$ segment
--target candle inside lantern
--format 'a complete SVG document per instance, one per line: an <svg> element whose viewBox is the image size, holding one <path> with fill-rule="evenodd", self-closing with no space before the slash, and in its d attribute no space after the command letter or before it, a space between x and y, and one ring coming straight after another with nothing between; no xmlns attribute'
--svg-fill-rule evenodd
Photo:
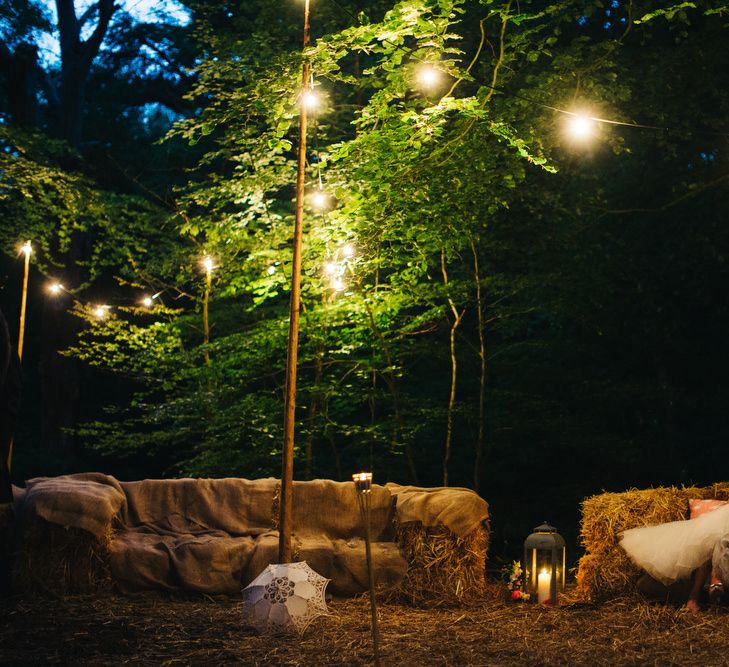
<svg viewBox="0 0 729 667"><path fill-rule="evenodd" d="M538 603L550 602L550 597L551 574L545 570L542 570L538 575Z"/></svg>

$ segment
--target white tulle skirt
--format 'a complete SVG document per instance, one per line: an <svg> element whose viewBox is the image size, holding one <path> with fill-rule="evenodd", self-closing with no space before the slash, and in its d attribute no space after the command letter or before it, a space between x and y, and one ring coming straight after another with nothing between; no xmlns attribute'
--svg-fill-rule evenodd
<svg viewBox="0 0 729 667"><path fill-rule="evenodd" d="M620 535L620 544L634 563L656 579L667 585L681 579L689 578L693 571L707 561L711 560L715 544L724 536L729 533L729 504L690 520L678 521L652 526L641 527L627 530Z"/></svg>

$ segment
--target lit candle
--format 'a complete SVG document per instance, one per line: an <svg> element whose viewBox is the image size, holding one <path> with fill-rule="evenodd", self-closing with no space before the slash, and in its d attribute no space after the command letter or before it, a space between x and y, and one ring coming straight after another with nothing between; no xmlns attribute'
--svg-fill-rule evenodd
<svg viewBox="0 0 729 667"><path fill-rule="evenodd" d="M538 575L538 603L550 602L550 596L551 574L545 570L542 570Z"/></svg>

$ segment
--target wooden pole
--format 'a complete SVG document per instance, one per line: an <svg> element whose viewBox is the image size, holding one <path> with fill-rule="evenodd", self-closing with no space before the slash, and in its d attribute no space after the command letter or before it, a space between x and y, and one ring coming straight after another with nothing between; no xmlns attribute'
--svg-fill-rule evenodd
<svg viewBox="0 0 729 667"><path fill-rule="evenodd" d="M374 577L371 549L371 530L370 525L371 509L372 473L358 473L353 476L361 517L365 527L365 548L370 600L371 622L371 628L373 643L373 662L376 667L380 667L380 640Z"/></svg>
<svg viewBox="0 0 729 667"><path fill-rule="evenodd" d="M32 250L31 241L27 241L21 250L25 253L24 268L24 275L21 299L18 346L17 347L19 360L22 362L25 329L26 309L29 274L29 269L30 257ZM9 445L6 463L7 463L8 472L12 471L13 444L12 438Z"/></svg>
<svg viewBox="0 0 729 667"><path fill-rule="evenodd" d="M206 266L206 284L204 294L203 311L204 358L206 365L210 361L208 345L210 340L209 331L209 299L211 288L211 267Z"/></svg>
<svg viewBox="0 0 729 667"><path fill-rule="evenodd" d="M23 247L23 251L25 255L24 268L24 276L21 301L18 348L18 357L22 362L25 328L26 310L27 294L29 274L29 269L30 255L32 251L30 241L28 241Z"/></svg>
<svg viewBox="0 0 729 667"><path fill-rule="evenodd" d="M370 600L371 620L371 627L373 639L374 666L380 667L380 653L379 646L380 642L375 589L374 576L371 551L370 507L371 501L371 493L366 493L364 498L365 508L364 512L365 516L365 531L366 560L368 572L368 579Z"/></svg>
<svg viewBox="0 0 729 667"><path fill-rule="evenodd" d="M296 393L300 298L300 285L306 152L307 121L306 106L301 99L300 108L300 123L297 178L296 185L296 203L290 305L290 318L286 370L284 425L279 526L279 563L291 562L291 554L293 470ZM309 32L309 0L305 0L304 11L304 29L303 48L308 47L310 39ZM305 59L302 68L302 92L309 86L309 68Z"/></svg>

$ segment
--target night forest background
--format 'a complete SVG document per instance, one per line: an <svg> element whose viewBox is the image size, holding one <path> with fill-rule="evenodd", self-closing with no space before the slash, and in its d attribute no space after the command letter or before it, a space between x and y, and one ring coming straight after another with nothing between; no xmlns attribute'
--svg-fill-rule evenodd
<svg viewBox="0 0 729 667"><path fill-rule="evenodd" d="M352 472L372 468L375 481L475 487L492 506L492 561L516 557L525 536L546 518L576 546L581 498L606 490L726 481L729 387L729 289L729 10L720 2L380 0L313 0L312 45L302 57L302 1L143 3L3 0L0 6L0 305L16 338L23 269L19 248L29 238L33 242L23 374L24 398L15 444L14 480L94 469L124 478L279 475L301 63L310 60L320 105L310 118L307 187L310 195L322 185L329 198L325 211L306 202L295 478L351 479ZM570 139L568 110L636 126L597 122L588 141ZM205 345L202 314L207 284L202 258L214 261L209 290L209 342ZM419 85L420 69L429 65L441 74L433 86ZM65 286L55 297L47 289L54 281Z"/></svg>

